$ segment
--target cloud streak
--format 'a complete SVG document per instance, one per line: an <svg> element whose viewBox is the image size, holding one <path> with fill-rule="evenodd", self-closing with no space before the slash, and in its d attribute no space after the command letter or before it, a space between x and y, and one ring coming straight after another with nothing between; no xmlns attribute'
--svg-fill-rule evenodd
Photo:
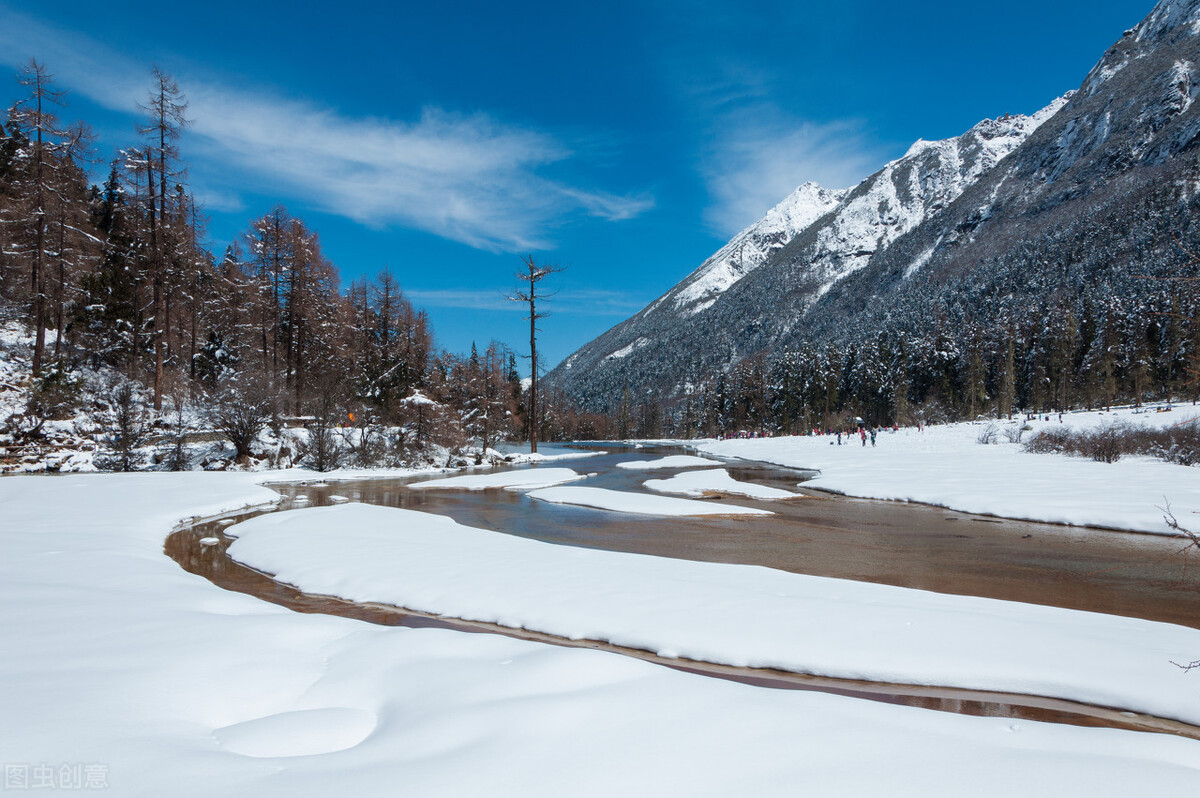
<svg viewBox="0 0 1200 798"><path fill-rule="evenodd" d="M564 290L552 295L546 309L551 313L559 312L581 315L626 317L644 307L651 301L652 297L637 296L617 291L598 289ZM529 312L526 306L508 299L505 290L405 289L405 297L419 306L524 313Z"/></svg>
<svg viewBox="0 0 1200 798"><path fill-rule="evenodd" d="M702 162L701 173L707 185L711 203L705 212L705 220L714 231L730 237L755 221L805 181L814 181L829 188L853 186L882 166L886 158L881 146L870 142L857 123L850 121L816 123L789 117L769 107L758 106L738 110L725 115L714 129L712 141Z"/></svg>
<svg viewBox="0 0 1200 798"><path fill-rule="evenodd" d="M524 251L550 248L552 230L573 216L584 215L615 221L632 218L654 207L651 196L614 194L569 184L544 176L543 169L575 156L569 147L546 133L499 122L485 114L462 115L427 106L414 121L350 117L315 104L177 75L190 103L187 150L203 159L203 174L233 174L265 192L282 191L312 207L374 227L401 225L491 251ZM15 66L33 54L49 63L60 83L113 110L130 112L147 91L147 68L75 33L56 31L0 6L0 58ZM223 206L234 207L228 188L200 187L200 191L223 198Z"/></svg>

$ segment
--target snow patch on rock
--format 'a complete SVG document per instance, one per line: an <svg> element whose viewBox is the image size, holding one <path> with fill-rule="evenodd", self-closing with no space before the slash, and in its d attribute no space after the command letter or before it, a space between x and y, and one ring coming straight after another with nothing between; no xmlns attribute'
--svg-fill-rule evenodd
<svg viewBox="0 0 1200 798"><path fill-rule="evenodd" d="M643 347L650 343L649 339L644 337L639 337L629 344L607 355L605 359L622 359L628 356L638 349Z"/></svg>
<svg viewBox="0 0 1200 798"><path fill-rule="evenodd" d="M799 233L833 209L848 195L849 189L829 190L813 182L806 182L754 224L742 231L703 264L684 281L674 299L673 307L692 315L711 306L724 291L766 261L772 252L785 246Z"/></svg>

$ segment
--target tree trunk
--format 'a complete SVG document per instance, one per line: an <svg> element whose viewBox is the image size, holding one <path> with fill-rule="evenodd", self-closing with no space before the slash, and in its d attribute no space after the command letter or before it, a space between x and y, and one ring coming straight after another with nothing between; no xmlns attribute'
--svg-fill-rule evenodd
<svg viewBox="0 0 1200 798"><path fill-rule="evenodd" d="M529 406L530 410L530 443L531 453L536 454L538 443L538 365L536 349L536 326L535 297L534 288L535 284L532 280L530 284L531 364L531 385Z"/></svg>
<svg viewBox="0 0 1200 798"><path fill-rule="evenodd" d="M44 267L43 258L45 239L45 220L39 209L36 238L36 250L32 272L32 289L33 293L32 312L32 319L35 330L35 342L32 366L32 373L34 377L40 376L44 362L45 340L45 314L43 285L44 281L43 271Z"/></svg>

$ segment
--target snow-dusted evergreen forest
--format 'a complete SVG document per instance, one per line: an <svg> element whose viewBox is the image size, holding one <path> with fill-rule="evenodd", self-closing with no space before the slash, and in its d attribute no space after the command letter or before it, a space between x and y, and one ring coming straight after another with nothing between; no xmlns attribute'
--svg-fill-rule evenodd
<svg viewBox="0 0 1200 798"><path fill-rule="evenodd" d="M339 465L373 466L456 460L471 448L481 456L498 441L525 434L528 423L517 353L498 341L485 342L460 355L435 350L429 320L407 300L394 275L385 268L373 278L341 286L337 267L323 254L318 232L281 205L266 209L222 254L207 250L203 209L187 188L186 135L188 112L185 92L168 74L150 71L139 137L130 139L99 184L89 183L88 170L101 170L85 123L70 121L69 97L56 87L50 66L33 61L17 75L26 96L9 110L0 129L0 354L5 370L0 387L0 467L7 470L185 468L256 464L301 464L323 470ZM578 418L548 405L541 410L543 437L575 437ZM606 430L602 419L591 419L582 433L595 438ZM287 426L308 428L288 436Z"/></svg>

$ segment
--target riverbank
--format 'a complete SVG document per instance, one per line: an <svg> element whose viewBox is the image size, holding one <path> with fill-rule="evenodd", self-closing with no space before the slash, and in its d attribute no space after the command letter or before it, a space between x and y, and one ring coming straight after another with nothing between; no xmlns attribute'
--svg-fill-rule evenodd
<svg viewBox="0 0 1200 798"><path fill-rule="evenodd" d="M566 638L599 640L668 657L881 682L942 686L1044 696L1134 711L1200 725L1200 696L1187 673L1170 663L1188 661L1200 648L1200 630L1110 615L782 572L762 567L691 561L560 546L468 527L434 514L355 503L265 515L228 527L230 557L307 592L547 633Z"/></svg>
<svg viewBox="0 0 1200 798"><path fill-rule="evenodd" d="M865 447L858 436L843 436L840 446L833 435L691 441L693 448L705 454L758 461L819 472L805 487L863 498L916 502L971 513L1023 520L1159 534L1177 534L1163 518L1167 504L1180 523L1200 532L1200 468L1176 465L1147 457L1126 457L1112 464L1060 454L1026 453L1021 443L1007 440L1004 433L1014 423L1025 442L1045 428L1091 429L1114 423L1159 426L1186 423L1200 417L1200 408L1183 404L1168 412L1136 412L1130 408L1108 412L1073 413L1030 421L987 421L879 431L874 447L868 438ZM989 443L979 442L991 428L996 430Z"/></svg>

